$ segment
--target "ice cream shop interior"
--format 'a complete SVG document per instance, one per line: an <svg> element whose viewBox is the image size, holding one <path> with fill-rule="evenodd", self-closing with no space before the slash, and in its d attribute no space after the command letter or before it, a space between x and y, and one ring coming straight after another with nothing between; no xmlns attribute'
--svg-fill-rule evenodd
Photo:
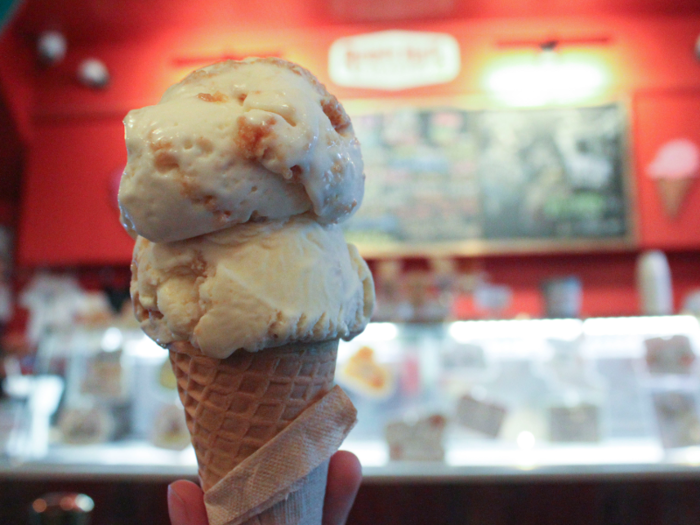
<svg viewBox="0 0 700 525"><path fill-rule="evenodd" d="M199 480L204 455L193 447L193 382L183 380L172 349L181 343L215 361L254 350L264 353L293 337L274 342L291 315L302 344L340 337L333 381L357 409L357 422L341 442L362 464L363 479L347 524L683 524L700 522L700 4L697 0L434 0L263 0L256 2L165 0L4 0L0 10L0 523L170 524L166 488L177 479ZM197 91L214 73L189 73L221 61L243 61L252 56L272 65L291 60L319 79L291 69L323 103L280 81L242 95ZM269 339L255 339L260 308L277 312ZM293 148L321 159L278 168ZM212 263L229 243L237 246L240 261ZM333 137L305 122L318 114L332 124ZM306 237L284 253L278 251L295 227ZM207 355L205 344L221 347L237 341L227 354ZM277 120L253 120L272 106L281 108ZM232 314L204 315L219 300ZM321 270L289 270L309 259ZM211 216L211 229L196 229Z"/></svg>

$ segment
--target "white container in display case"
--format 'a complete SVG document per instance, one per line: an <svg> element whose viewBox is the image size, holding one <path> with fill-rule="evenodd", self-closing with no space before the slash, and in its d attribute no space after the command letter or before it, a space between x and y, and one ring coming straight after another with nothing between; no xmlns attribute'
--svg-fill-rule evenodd
<svg viewBox="0 0 700 525"><path fill-rule="evenodd" d="M358 338L340 344L336 377L358 408L358 422L342 447L358 454L367 480L476 479L484 477L566 477L622 475L695 475L700 472L700 373L697 359L700 325L692 316L545 320L473 321L425 325L373 323ZM41 344L36 371L65 378L66 383L40 453L25 450L0 467L3 476L109 476L170 479L196 476L196 461L187 437L167 353L136 329L112 327L50 334ZM92 411L90 440L66 439L66 420L75 408Z"/></svg>

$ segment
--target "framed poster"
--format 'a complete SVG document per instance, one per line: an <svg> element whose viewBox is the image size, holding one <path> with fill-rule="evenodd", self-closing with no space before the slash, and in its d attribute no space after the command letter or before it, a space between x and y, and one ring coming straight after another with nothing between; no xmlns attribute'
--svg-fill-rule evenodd
<svg viewBox="0 0 700 525"><path fill-rule="evenodd" d="M614 103L598 106L525 109L472 109L460 101L403 103L388 101L357 101L346 104L362 146L366 177L366 193L362 207L344 226L347 238L357 244L364 256L401 255L463 255L500 252L617 249L633 246L634 232L628 170L627 113L624 104Z"/></svg>

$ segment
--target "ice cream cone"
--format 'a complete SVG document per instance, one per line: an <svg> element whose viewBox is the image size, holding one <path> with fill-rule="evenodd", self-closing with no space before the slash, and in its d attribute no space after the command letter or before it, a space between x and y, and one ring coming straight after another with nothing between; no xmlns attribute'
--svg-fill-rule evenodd
<svg viewBox="0 0 700 525"><path fill-rule="evenodd" d="M659 178L655 180L658 193L660 197L665 211L670 218L677 217L695 179L695 177L687 177L683 178Z"/></svg>
<svg viewBox="0 0 700 525"><path fill-rule="evenodd" d="M334 377L338 344L338 339L324 342L291 344L254 353L238 350L226 359L217 359L206 356L186 342L177 342L170 345L170 358L177 379L179 395L185 408L188 427L197 458L202 489L206 492L240 463L273 438L308 407L322 397L331 389Z"/></svg>
<svg viewBox="0 0 700 525"><path fill-rule="evenodd" d="M132 264L131 294L137 319L148 336L168 348L198 465L210 525L272 524L279 525L320 525L328 463L356 422L356 411L348 397L333 382L339 338L350 339L361 332L370 320L375 299L371 272L355 247L346 243L339 223L351 217L363 200L365 178L359 143L344 108L309 71L280 58L251 58L240 61L224 61L196 71L168 89L158 104L131 111L124 120L128 160L118 191L123 225L136 239Z"/></svg>

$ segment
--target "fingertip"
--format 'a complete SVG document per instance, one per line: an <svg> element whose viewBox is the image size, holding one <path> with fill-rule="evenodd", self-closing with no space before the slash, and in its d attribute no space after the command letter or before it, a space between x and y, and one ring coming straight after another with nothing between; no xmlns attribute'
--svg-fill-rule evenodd
<svg viewBox="0 0 700 525"><path fill-rule="evenodd" d="M362 471L360 462L354 454L346 451L340 451L332 456L329 466L327 488L324 507L323 525L342 525L346 522L362 480Z"/></svg>
<svg viewBox="0 0 700 525"><path fill-rule="evenodd" d="M187 525L187 512L185 504L173 483L168 486L167 495L167 501L170 520L172 525Z"/></svg>
<svg viewBox="0 0 700 525"><path fill-rule="evenodd" d="M341 450L336 452L332 458L329 468L341 473L344 480L350 485L359 487L362 479L362 466L359 460L355 454L348 451Z"/></svg>
<svg viewBox="0 0 700 525"><path fill-rule="evenodd" d="M203 499L203 492L199 486L191 481L183 480L178 480L168 486L168 492L167 496L169 513L172 525L207 525L208 523L206 512Z"/></svg>

